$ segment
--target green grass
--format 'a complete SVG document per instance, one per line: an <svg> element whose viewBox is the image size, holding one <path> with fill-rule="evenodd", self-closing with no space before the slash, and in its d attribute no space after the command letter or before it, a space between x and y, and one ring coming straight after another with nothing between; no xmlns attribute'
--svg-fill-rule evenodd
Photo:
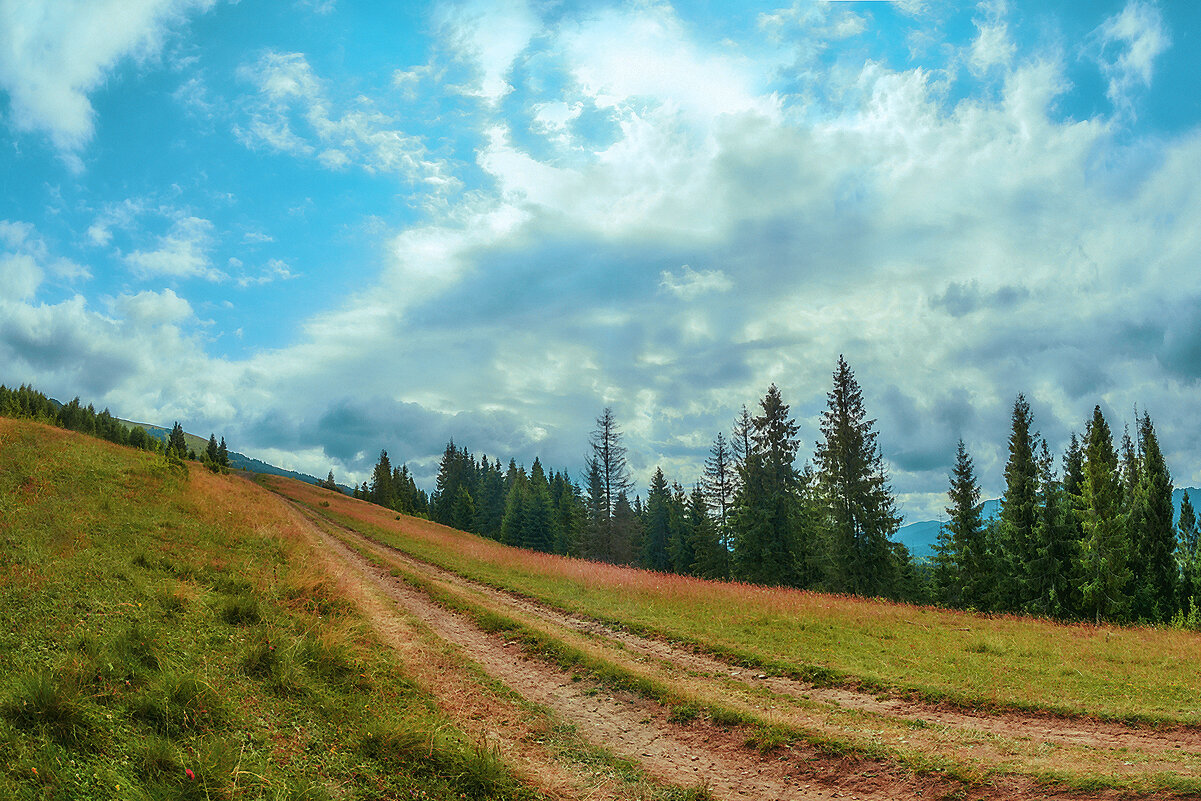
<svg viewBox="0 0 1201 801"><path fill-rule="evenodd" d="M493 753L479 749L437 713L432 701L402 675L356 612L323 575L306 566L306 547L271 503L239 478L171 467L160 457L26 422L0 420L0 799L234 799L533 798Z"/></svg>

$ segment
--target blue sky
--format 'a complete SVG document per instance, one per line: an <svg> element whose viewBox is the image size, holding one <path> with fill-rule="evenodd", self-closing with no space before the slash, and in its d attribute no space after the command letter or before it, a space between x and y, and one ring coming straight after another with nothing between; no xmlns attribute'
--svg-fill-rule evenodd
<svg viewBox="0 0 1201 801"><path fill-rule="evenodd" d="M234 449L310 473L361 481L383 446L428 481L448 436L480 453L579 471L595 416L609 404L622 424L640 485L659 463L673 480L694 482L712 438L774 381L792 406L809 454L836 359L844 353L862 384L907 519L936 517L959 436L976 458L987 496L1000 493L1012 399L1023 391L1055 453L1100 403L1117 429L1140 408L1153 414L1178 485L1201 484L1201 305L1195 277L1201 261L1200 7L1188 2L737 2L623 3L136 0L0 1L0 383L30 382L63 400L77 394L131 418L224 434Z"/></svg>

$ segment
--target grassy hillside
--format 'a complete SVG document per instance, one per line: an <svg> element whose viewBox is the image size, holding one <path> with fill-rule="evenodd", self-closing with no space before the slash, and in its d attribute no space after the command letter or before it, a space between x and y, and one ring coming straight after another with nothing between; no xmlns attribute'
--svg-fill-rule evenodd
<svg viewBox="0 0 1201 801"><path fill-rule="evenodd" d="M972 708L1031 710L1157 724L1201 724L1201 672L1196 670L1201 634L1171 630L1062 624L1012 616L995 617L799 591L703 581L523 551L417 519L300 484L271 479L277 489L413 555L487 583L545 601L561 609L620 624L632 630L654 632L749 664L824 684L844 684L897 694L910 694Z"/></svg>
<svg viewBox="0 0 1201 801"><path fill-rule="evenodd" d="M312 564L310 548L277 502L241 478L170 467L159 457L30 422L0 419L0 799L259 799L533 797L495 758L476 749L442 719L429 699L400 673L357 612Z"/></svg>

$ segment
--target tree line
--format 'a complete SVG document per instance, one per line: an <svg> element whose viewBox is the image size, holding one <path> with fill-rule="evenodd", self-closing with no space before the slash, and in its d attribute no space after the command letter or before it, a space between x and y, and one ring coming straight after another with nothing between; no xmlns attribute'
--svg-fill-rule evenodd
<svg viewBox="0 0 1201 801"><path fill-rule="evenodd" d="M28 418L69 430L106 440L121 445L163 454L167 459L199 461L214 472L229 469L228 449L223 436L219 442L212 433L206 447L199 455L188 447L181 424L177 420L165 440L160 440L140 426L130 426L113 416L107 408L97 413L92 403L84 406L78 396L66 404L60 404L28 385L23 384L14 390L0 384L0 416Z"/></svg>
<svg viewBox="0 0 1201 801"><path fill-rule="evenodd" d="M1201 567L1198 563L1198 523L1188 493L1184 493L1179 518L1175 513L1172 482L1150 414L1138 415L1135 436L1124 433L1118 446L1099 406L1095 407L1081 438L1073 431L1058 471L1045 441L1034 429L1029 403L1020 394L1014 404L1000 516L987 524L982 518L979 487L970 455L960 440L948 493L947 522L939 536L930 582L934 598L945 605L987 611L1029 613L1061 619L1200 625L1197 596L1201 595Z"/></svg>
<svg viewBox="0 0 1201 801"><path fill-rule="evenodd" d="M519 547L680 574L924 603L988 612L1034 614L1058 619L1200 625L1201 566L1196 515L1186 494L1179 522L1174 520L1171 479L1149 414L1139 417L1135 436L1124 435L1118 447L1098 406L1080 438L1074 432L1058 470L1047 443L1034 429L1029 405L1020 394L1015 402L1000 517L986 522L972 460L961 440L949 479L947 515L932 559L916 560L895 536L901 522L872 420L867 416L861 388L844 358L838 358L812 457L798 466L801 448L797 425L777 386L770 386L752 414L744 405L729 431L716 433L700 478L688 488L656 469L644 496L635 493L622 434L611 409L601 412L589 441L591 454L578 483L566 471L548 470L536 458L531 468L475 456L451 440L441 459L434 492L425 496L405 467L393 468L384 451L370 481L355 489L356 496Z"/></svg>

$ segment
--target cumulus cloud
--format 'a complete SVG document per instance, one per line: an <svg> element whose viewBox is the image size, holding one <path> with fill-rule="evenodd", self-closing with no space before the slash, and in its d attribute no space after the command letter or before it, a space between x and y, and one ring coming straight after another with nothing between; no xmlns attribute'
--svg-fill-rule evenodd
<svg viewBox="0 0 1201 801"><path fill-rule="evenodd" d="M79 167L78 154L92 137L94 110L88 96L123 59L145 60L158 55L172 29L178 28L190 14L210 8L214 0L142 0L132 3L122 0L57 0L53 2L23 2L19 0L4 0L0 5L0 87L8 93L13 120L20 130L45 132L58 149Z"/></svg>
<svg viewBox="0 0 1201 801"><path fill-rule="evenodd" d="M179 279L200 278L211 281L219 281L225 278L225 274L213 266L210 255L214 243L213 224L209 220L193 216L181 216L173 222L169 231L158 239L157 246L151 250L137 250L124 256L125 263L138 278L163 277Z"/></svg>
<svg viewBox="0 0 1201 801"><path fill-rule="evenodd" d="M1010 64L1016 52L1016 46L1010 38L1007 23L1005 17L1008 10L1006 0L987 0L978 6L981 16L974 20L978 33L971 46L968 62L970 68L976 75L982 75L994 67L1003 67Z"/></svg>

